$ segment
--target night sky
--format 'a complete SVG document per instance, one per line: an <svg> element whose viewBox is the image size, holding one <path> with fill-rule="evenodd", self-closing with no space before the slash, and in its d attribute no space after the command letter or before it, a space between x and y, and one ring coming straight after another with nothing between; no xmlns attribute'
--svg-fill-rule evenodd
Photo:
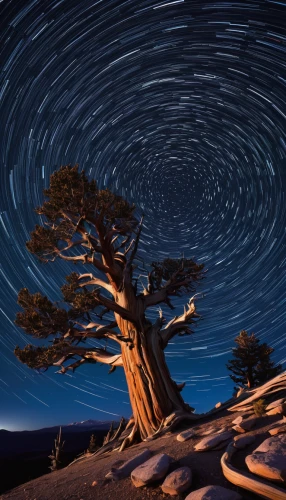
<svg viewBox="0 0 286 500"><path fill-rule="evenodd" d="M106 365L84 366L73 374L59 375L54 368L44 373L34 372L18 361L13 353L16 343L22 347L33 340L14 325L18 290L26 285L32 292L40 291L51 299L60 300L59 288L65 276L75 269L63 261L42 265L24 248L30 232L39 220L33 209L43 203L42 189L48 187L50 174L61 165L79 163L89 176L135 203L145 218L140 254L148 261L183 255L205 263L208 273L199 291L205 295L197 301L197 310L204 316L193 336L173 339L165 351L172 376L177 382L188 381L182 396L200 413L231 397L234 388L224 364L230 358L235 336L244 328L275 348L273 359L277 362L286 362L285 336L286 188L286 3L282 1L241 0L225 2L186 0L91 0L5 0L0 3L1 38L0 43L0 115L1 119L0 152L1 195L0 202L0 306L1 310L0 349L0 428L11 430L31 429L89 419L118 419L131 413L123 370L119 368L110 376Z"/></svg>

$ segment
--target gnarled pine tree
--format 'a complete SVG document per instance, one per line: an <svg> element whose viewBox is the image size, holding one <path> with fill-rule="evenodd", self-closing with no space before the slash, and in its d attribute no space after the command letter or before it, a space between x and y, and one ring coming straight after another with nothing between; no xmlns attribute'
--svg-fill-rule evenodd
<svg viewBox="0 0 286 500"><path fill-rule="evenodd" d="M32 294L25 288L19 292L18 302L24 311L17 313L16 324L24 329L26 333L42 339L53 336L52 346L37 347L29 345L22 349L16 346L15 355L31 368L46 369L51 366L59 366L61 373L75 369L84 363L104 363L111 366L110 372L121 366L125 372L133 415L128 425L129 433L122 443L121 450L135 439L147 439L172 427L184 418L195 418L190 407L183 400L180 393L184 384L177 385L171 378L165 359L164 350L173 336L193 333L189 326L194 324L199 316L196 312L194 298L190 299L182 314L173 318L167 325L160 309L157 320L152 323L146 314L147 309L163 303L172 308L170 297L195 291L197 283L203 276L203 265L196 264L193 260L184 258L176 260L168 258L161 262L153 262L147 269L145 278L139 274L136 258L143 220L137 220L134 214L135 207L107 189L99 189L94 180L89 181L84 172L75 167L65 166L52 174L49 188L43 192L47 200L35 211L46 219L44 226L36 226L27 245L28 250L44 262L62 259L79 265L86 272L70 274L61 289L67 307L61 308L39 293ZM118 345L118 353L86 345L88 339L108 339ZM147 279L139 290L142 279Z"/></svg>

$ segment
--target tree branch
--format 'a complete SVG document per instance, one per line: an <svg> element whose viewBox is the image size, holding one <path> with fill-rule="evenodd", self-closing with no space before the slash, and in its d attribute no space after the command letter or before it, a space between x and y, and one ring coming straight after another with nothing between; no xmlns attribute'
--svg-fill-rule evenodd
<svg viewBox="0 0 286 500"><path fill-rule="evenodd" d="M152 271L148 273L148 286L144 294L144 300L145 308L156 305L162 302L165 302L172 308L169 298L170 295L178 296L182 295L182 291L186 292L195 290L195 282L203 278L203 266L195 264L192 260L188 259L172 260L174 259L166 259L161 263L152 263L153 269Z"/></svg>
<svg viewBox="0 0 286 500"><path fill-rule="evenodd" d="M122 307L115 302L103 296L99 293L97 293L95 297L98 302L99 305L103 305L108 309L119 315L124 319L129 321L134 322L136 321L136 317L134 317L132 313L123 307Z"/></svg>
<svg viewBox="0 0 286 500"><path fill-rule="evenodd" d="M78 338L83 340L87 338L95 338L100 339L107 338L115 341L121 345L122 340L122 336L113 331L112 328L117 327L117 322L115 321L107 325L103 325L96 323L91 322L87 325L84 325L78 322L74 322L74 324L79 325L84 330L79 330L75 328L70 329L63 337L64 339L73 338ZM96 329L92 331L93 328L97 328Z"/></svg>
<svg viewBox="0 0 286 500"><path fill-rule="evenodd" d="M67 357L72 355L77 355L86 359L91 359L91 360L105 364L117 366L123 366L121 354L113 354L101 348L85 348L78 346L72 346L65 348L66 353L63 355L68 359Z"/></svg>
<svg viewBox="0 0 286 500"><path fill-rule="evenodd" d="M114 280L117 276L117 270L113 267L115 266L114 259L114 248L111 242L113 235L117 233L112 229L106 233L106 228L103 223L100 216L94 221L97 232L102 250L103 259L106 263L109 270L108 273L112 279L111 281L115 283Z"/></svg>
<svg viewBox="0 0 286 500"><path fill-rule="evenodd" d="M113 295L114 294L114 290L112 286L101 279L94 277L93 274L86 273L79 276L79 280L86 278L90 278L90 281L80 284L80 287L82 287L90 285L97 285L103 288Z"/></svg>
<svg viewBox="0 0 286 500"><path fill-rule="evenodd" d="M158 304L166 301L167 295L167 290L166 286L154 293L145 295L144 297L144 301L145 309L149 307L154 306Z"/></svg>
<svg viewBox="0 0 286 500"><path fill-rule="evenodd" d="M136 255L141 234L143 225L144 216L142 216L138 226L137 233L135 239L131 241L131 242L128 248L125 253L126 256L130 250L132 252L131 253L128 259L123 273L123 277L121 287L122 290L124 287L125 283L129 283L131 282L132 274L132 264Z"/></svg>
<svg viewBox="0 0 286 500"><path fill-rule="evenodd" d="M189 334L193 333L189 326L191 324L196 323L195 318L201 317L196 312L196 310L194 302L194 298L191 298L189 302L185 308L183 314L172 319L160 333L163 343L164 349L170 340L177 334L181 332L185 332L185 334Z"/></svg>
<svg viewBox="0 0 286 500"><path fill-rule="evenodd" d="M138 225L137 233L135 238L132 242L126 253L128 253L131 249L132 248L131 254L128 260L127 267L130 269L132 263L135 257L137 252L138 246L140 240L140 236L142 231L144 217L143 214ZM133 245L133 249L132 247Z"/></svg>
<svg viewBox="0 0 286 500"><path fill-rule="evenodd" d="M65 366L61 365L61 363L54 363L54 366L61 366L61 369L56 372L57 373L65 374L68 370L72 370L74 372L76 368L77 368L81 365L87 362L87 360L83 358L82 358L70 364L71 365ZM67 359L63 358L63 362Z"/></svg>

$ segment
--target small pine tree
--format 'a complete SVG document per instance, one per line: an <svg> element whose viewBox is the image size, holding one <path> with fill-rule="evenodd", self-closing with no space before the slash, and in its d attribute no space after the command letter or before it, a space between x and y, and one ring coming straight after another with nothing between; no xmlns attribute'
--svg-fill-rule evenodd
<svg viewBox="0 0 286 500"><path fill-rule="evenodd" d="M256 416L261 416L265 415L266 411L266 409L265 400L261 399L257 400L258 401L253 402L253 409Z"/></svg>
<svg viewBox="0 0 286 500"><path fill-rule="evenodd" d="M100 447L98 446L96 436L93 434L92 433L90 440L89 446L88 448L88 452L93 453Z"/></svg>
<svg viewBox="0 0 286 500"><path fill-rule="evenodd" d="M238 346L232 349L233 359L227 363L227 369L234 374L229 376L237 384L243 387L251 388L264 383L280 373L282 370L282 365L275 365L273 361L270 360L270 355L273 353L274 349L265 343L261 344L259 340L254 333L249 334L243 329L235 340Z"/></svg>

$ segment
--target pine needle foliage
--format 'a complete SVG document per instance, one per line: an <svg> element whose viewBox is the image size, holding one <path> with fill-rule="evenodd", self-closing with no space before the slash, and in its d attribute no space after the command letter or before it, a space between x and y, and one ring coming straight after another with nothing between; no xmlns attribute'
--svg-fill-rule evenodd
<svg viewBox="0 0 286 500"><path fill-rule="evenodd" d="M270 355L273 353L274 349L265 343L261 343L254 333L248 334L248 332L243 329L235 339L236 345L238 346L232 349L233 359L227 363L227 369L233 373L229 377L241 387L246 387L251 388L262 384L279 374L282 370L282 365L277 365L270 359Z"/></svg>

